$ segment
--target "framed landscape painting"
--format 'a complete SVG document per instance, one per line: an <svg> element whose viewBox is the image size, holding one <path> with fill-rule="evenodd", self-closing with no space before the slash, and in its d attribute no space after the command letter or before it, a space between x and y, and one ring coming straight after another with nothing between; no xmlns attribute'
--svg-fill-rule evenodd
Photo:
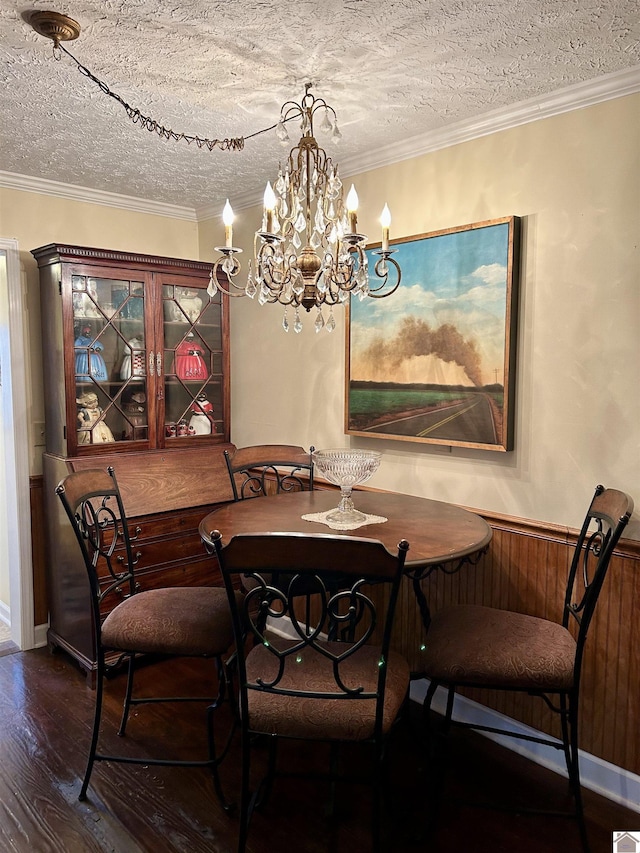
<svg viewBox="0 0 640 853"><path fill-rule="evenodd" d="M512 216L393 241L392 247L403 274L399 289L388 298L352 299L348 314L346 352L346 434L501 451L513 450L513 440L520 220ZM378 256L369 257L371 268Z"/></svg>

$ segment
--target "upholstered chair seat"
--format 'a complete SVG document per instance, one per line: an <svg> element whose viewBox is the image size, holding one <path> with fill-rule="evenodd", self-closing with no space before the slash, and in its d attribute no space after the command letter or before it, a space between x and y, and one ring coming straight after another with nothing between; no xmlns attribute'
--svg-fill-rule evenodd
<svg viewBox="0 0 640 853"><path fill-rule="evenodd" d="M566 627L548 620L519 613L481 606L459 606L444 609L434 615L429 630L423 659L425 670L437 681L489 687L498 684L503 689L517 689L568 690L573 686L576 642Z"/></svg>
<svg viewBox="0 0 640 853"><path fill-rule="evenodd" d="M248 706L252 726L255 730L284 737L305 739L361 741L373 738L375 727L376 699L357 701L342 698L318 699L316 694L337 692L332 660L317 654L303 651L298 662L286 668L279 685L280 689L300 692L306 689L315 695L310 698L248 690ZM389 655L383 710L382 734L387 735L406 698L409 686L410 672L408 664L402 656L392 651ZM347 687L362 686L365 691L375 693L379 676L380 646L363 646L341 666L340 675ZM277 663L272 653L262 645L256 645L246 659L246 672L248 681L254 681L259 677L264 681L275 679L277 672ZM323 646L332 653L338 655L345 650L345 643L329 642Z"/></svg>
<svg viewBox="0 0 640 853"><path fill-rule="evenodd" d="M168 655L219 657L229 648L232 631L232 620L225 589L210 587L151 589L130 597L119 604L106 618L102 626L102 643L104 647L116 651Z"/></svg>

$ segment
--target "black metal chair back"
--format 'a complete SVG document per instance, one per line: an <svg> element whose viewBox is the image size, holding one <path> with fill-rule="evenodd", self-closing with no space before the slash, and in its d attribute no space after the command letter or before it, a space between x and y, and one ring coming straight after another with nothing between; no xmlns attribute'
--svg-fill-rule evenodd
<svg viewBox="0 0 640 853"><path fill-rule="evenodd" d="M301 446L277 445L258 445L238 449L232 454L225 450L224 454L235 501L284 492L313 490L314 465L312 460L313 446L308 453Z"/></svg>
<svg viewBox="0 0 640 853"><path fill-rule="evenodd" d="M118 603L126 596L134 594L136 590L135 571L136 560L133 555L127 519L113 468L77 471L57 486L56 493L60 498L80 547L87 572L91 595L92 614L96 636L96 657L104 656L104 650L100 641L103 603L109 596L117 596Z"/></svg>
<svg viewBox="0 0 640 853"><path fill-rule="evenodd" d="M605 579L613 552L631 516L633 509L633 502L627 494L614 489L607 489L598 484L578 537L569 573L565 597L562 623L565 628L570 628L572 622L578 624L574 673L575 685L579 683L585 644L588 632Z"/></svg>
<svg viewBox="0 0 640 853"><path fill-rule="evenodd" d="M260 788L251 802L248 788L250 740L254 734L270 735L271 746L280 737L338 742L352 740L374 744L375 772L367 780L374 790L374 846L378 841L379 793L382 771L383 743L407 695L410 675L407 662L389 648L393 620L408 544L400 541L397 555L390 554L379 541L326 534L266 533L236 535L224 546L219 532L214 531L211 536L231 605L237 647L243 758L243 788L239 851L243 851L253 805L261 797ZM240 582L249 589L240 605L234 592ZM275 770L275 754L265 786L269 791Z"/></svg>

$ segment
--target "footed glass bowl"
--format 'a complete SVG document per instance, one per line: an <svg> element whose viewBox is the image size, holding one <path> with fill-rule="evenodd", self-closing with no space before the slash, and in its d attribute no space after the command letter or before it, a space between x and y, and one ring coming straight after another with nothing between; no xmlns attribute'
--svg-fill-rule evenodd
<svg viewBox="0 0 640 853"><path fill-rule="evenodd" d="M366 518L365 514L355 509L351 495L353 487L366 481L376 472L380 464L382 453L375 451L345 448L336 448L315 451L312 455L314 463L319 472L330 482L341 487L341 501L337 508L327 515L327 521L342 524L361 524Z"/></svg>

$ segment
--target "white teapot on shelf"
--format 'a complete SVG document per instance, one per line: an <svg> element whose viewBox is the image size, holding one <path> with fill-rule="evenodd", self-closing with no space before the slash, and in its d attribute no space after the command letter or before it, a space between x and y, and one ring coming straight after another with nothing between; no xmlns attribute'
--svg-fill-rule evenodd
<svg viewBox="0 0 640 853"><path fill-rule="evenodd" d="M140 338L134 337L127 342L120 370L120 377L124 382L132 377L144 377L146 374L144 343Z"/></svg>

